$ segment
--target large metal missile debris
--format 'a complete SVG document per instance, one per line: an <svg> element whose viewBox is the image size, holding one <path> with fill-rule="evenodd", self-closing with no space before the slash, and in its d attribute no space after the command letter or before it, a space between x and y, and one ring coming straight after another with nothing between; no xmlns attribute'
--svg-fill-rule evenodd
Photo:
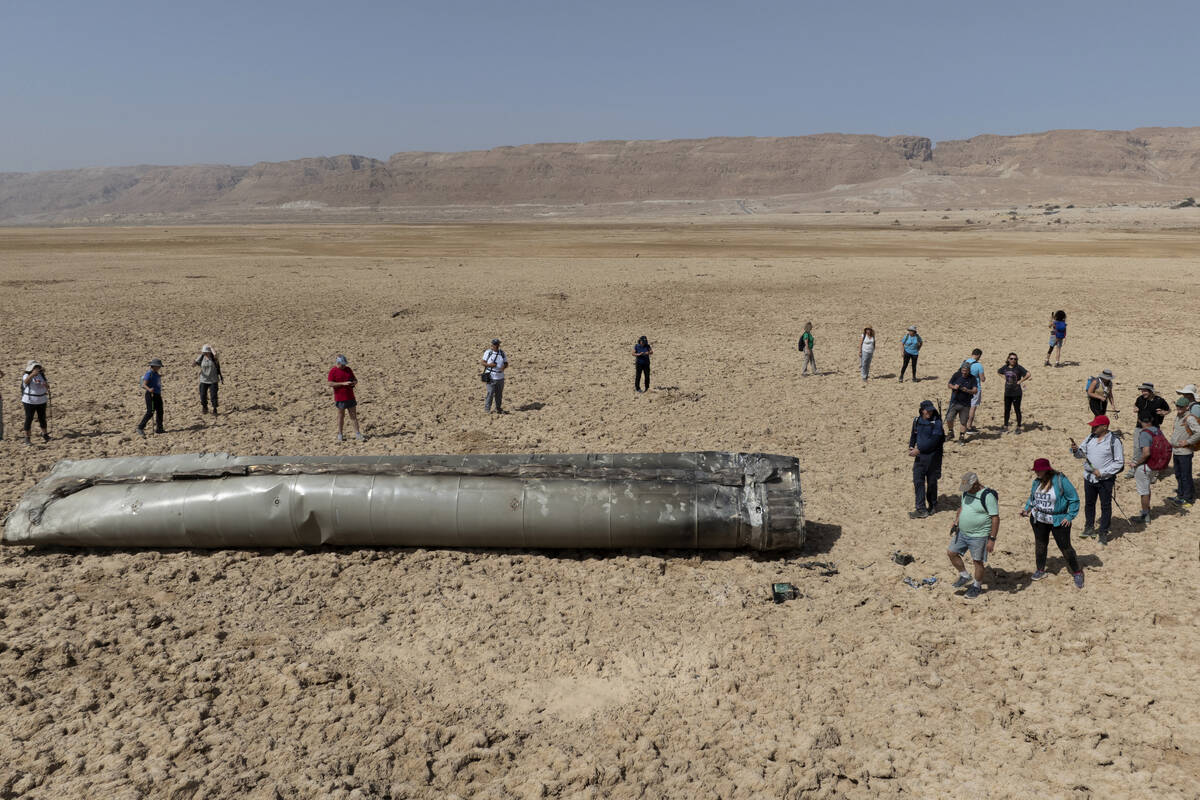
<svg viewBox="0 0 1200 800"><path fill-rule="evenodd" d="M236 457L224 453L63 461L25 495L4 523L3 543L104 547L307 547L320 545L539 548L676 548L781 550L801 547L805 533L798 460L788 456L718 452L697 453L464 455L346 457Z"/></svg>

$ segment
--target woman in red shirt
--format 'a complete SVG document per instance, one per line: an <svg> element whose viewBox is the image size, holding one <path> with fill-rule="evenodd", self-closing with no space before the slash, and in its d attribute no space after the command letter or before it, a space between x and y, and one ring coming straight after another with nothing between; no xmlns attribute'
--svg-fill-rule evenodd
<svg viewBox="0 0 1200 800"><path fill-rule="evenodd" d="M349 367L347 358L343 355L338 355L335 360L335 366L328 372L327 382L333 387L334 399L337 410L338 431L337 436L337 441L343 441L344 416L348 412L355 429L355 437L359 440L366 440L360 430L357 414L354 388L357 382L353 370Z"/></svg>

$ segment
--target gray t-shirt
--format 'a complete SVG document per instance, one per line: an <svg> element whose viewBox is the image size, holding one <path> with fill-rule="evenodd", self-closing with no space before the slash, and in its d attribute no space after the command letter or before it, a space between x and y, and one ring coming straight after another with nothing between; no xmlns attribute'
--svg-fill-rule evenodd
<svg viewBox="0 0 1200 800"><path fill-rule="evenodd" d="M218 382L219 378L219 373L216 361L205 354L196 359L195 363L200 367L200 383L209 384L214 384Z"/></svg>
<svg viewBox="0 0 1200 800"><path fill-rule="evenodd" d="M1152 446L1153 437L1160 429L1156 426L1139 429L1137 433L1137 453L1135 457L1135 461L1145 464L1141 455L1144 449Z"/></svg>

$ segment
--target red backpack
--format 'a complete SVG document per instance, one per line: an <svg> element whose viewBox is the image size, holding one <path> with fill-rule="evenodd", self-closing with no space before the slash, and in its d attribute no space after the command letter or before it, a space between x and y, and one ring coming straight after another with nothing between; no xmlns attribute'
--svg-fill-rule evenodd
<svg viewBox="0 0 1200 800"><path fill-rule="evenodd" d="M1171 462L1172 452L1172 446L1159 427L1152 435L1149 454L1146 464L1151 471L1158 471L1166 469Z"/></svg>

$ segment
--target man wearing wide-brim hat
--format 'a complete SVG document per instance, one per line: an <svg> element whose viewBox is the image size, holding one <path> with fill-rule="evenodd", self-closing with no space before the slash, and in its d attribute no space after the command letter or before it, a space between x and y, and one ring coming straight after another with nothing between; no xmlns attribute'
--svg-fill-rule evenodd
<svg viewBox="0 0 1200 800"><path fill-rule="evenodd" d="M1200 418L1200 402L1198 402L1198 393L1196 384L1189 384L1176 390L1176 394L1186 398L1189 402L1189 409L1188 413L1199 418Z"/></svg>

